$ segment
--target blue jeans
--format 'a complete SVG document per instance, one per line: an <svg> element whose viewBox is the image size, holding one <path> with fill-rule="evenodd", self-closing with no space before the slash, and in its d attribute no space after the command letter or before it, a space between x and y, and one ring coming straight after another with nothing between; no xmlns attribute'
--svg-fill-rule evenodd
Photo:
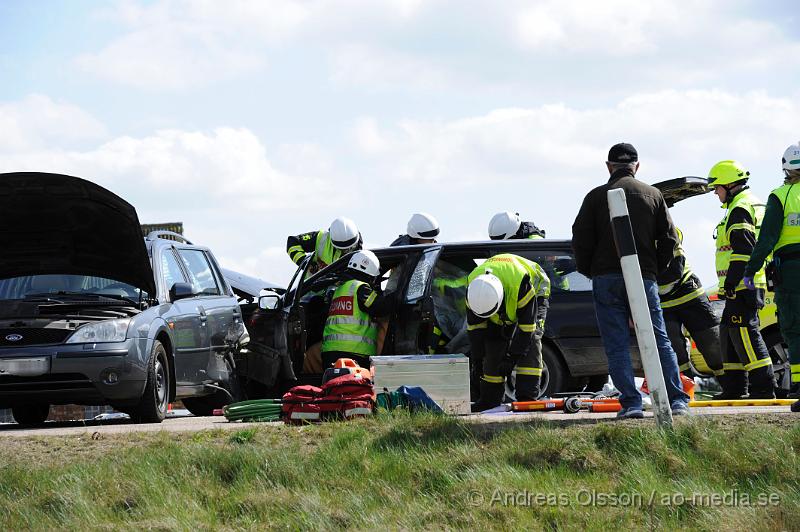
<svg viewBox="0 0 800 532"><path fill-rule="evenodd" d="M597 319L605 350L608 359L609 373L615 386L621 393L620 401L623 408L636 407L641 408L642 404L641 396L635 385L630 349L631 334L629 324L630 311L622 273L593 276L593 294ZM669 399L671 405L679 401L688 404L689 398L682 389L676 355L667 334L659 299L657 282L645 279L643 280L660 360Z"/></svg>

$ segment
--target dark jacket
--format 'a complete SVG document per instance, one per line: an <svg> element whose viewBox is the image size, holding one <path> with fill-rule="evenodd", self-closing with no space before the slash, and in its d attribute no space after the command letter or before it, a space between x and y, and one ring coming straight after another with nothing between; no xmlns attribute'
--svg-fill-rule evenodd
<svg viewBox="0 0 800 532"><path fill-rule="evenodd" d="M644 278L654 280L669 264L678 241L676 231L663 196L659 190L636 179L630 170L622 169L613 173L607 183L594 189L587 194L572 227L573 234L572 243L578 271L589 277L605 274L620 274L622 270L612 231L607 199L607 190L619 188L624 189L640 266Z"/></svg>

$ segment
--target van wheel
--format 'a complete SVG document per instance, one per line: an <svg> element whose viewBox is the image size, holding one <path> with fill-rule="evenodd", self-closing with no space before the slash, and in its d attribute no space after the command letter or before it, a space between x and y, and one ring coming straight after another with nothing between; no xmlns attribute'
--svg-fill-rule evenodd
<svg viewBox="0 0 800 532"><path fill-rule="evenodd" d="M218 383L224 390L217 390L213 393L209 395L197 397L188 397L181 399L187 410L196 416L208 416L212 415L215 409L219 409L229 404L243 400L243 388L239 376L233 363L228 356L225 356L225 363L228 376L228 381Z"/></svg>
<svg viewBox="0 0 800 532"><path fill-rule="evenodd" d="M169 388L170 378L166 350L160 341L154 340L148 365L147 381L144 392L138 405L129 413L133 421L137 423L161 423L166 416L169 399Z"/></svg>
<svg viewBox="0 0 800 532"><path fill-rule="evenodd" d="M35 404L33 405L27 405L15 406L11 408L13 416L16 422L21 425L42 425L49 416L50 404Z"/></svg>

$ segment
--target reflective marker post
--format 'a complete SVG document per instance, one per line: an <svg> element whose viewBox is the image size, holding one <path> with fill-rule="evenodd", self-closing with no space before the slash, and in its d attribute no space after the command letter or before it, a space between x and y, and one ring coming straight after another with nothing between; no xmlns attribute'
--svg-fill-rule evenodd
<svg viewBox="0 0 800 532"><path fill-rule="evenodd" d="M620 189L612 189L607 192L609 209L614 237L617 247L638 344L657 424L661 427L672 427L672 415L654 333L639 263L624 190Z"/></svg>

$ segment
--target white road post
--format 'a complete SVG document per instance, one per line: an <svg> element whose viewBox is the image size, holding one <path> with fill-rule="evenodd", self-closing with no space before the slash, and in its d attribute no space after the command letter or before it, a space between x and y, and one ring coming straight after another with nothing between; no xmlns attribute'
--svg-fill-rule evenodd
<svg viewBox="0 0 800 532"><path fill-rule="evenodd" d="M610 189L607 194L610 216L621 264L626 290L644 370L648 385L656 422L661 427L672 427L672 415L654 333L639 263L624 190L620 189Z"/></svg>

